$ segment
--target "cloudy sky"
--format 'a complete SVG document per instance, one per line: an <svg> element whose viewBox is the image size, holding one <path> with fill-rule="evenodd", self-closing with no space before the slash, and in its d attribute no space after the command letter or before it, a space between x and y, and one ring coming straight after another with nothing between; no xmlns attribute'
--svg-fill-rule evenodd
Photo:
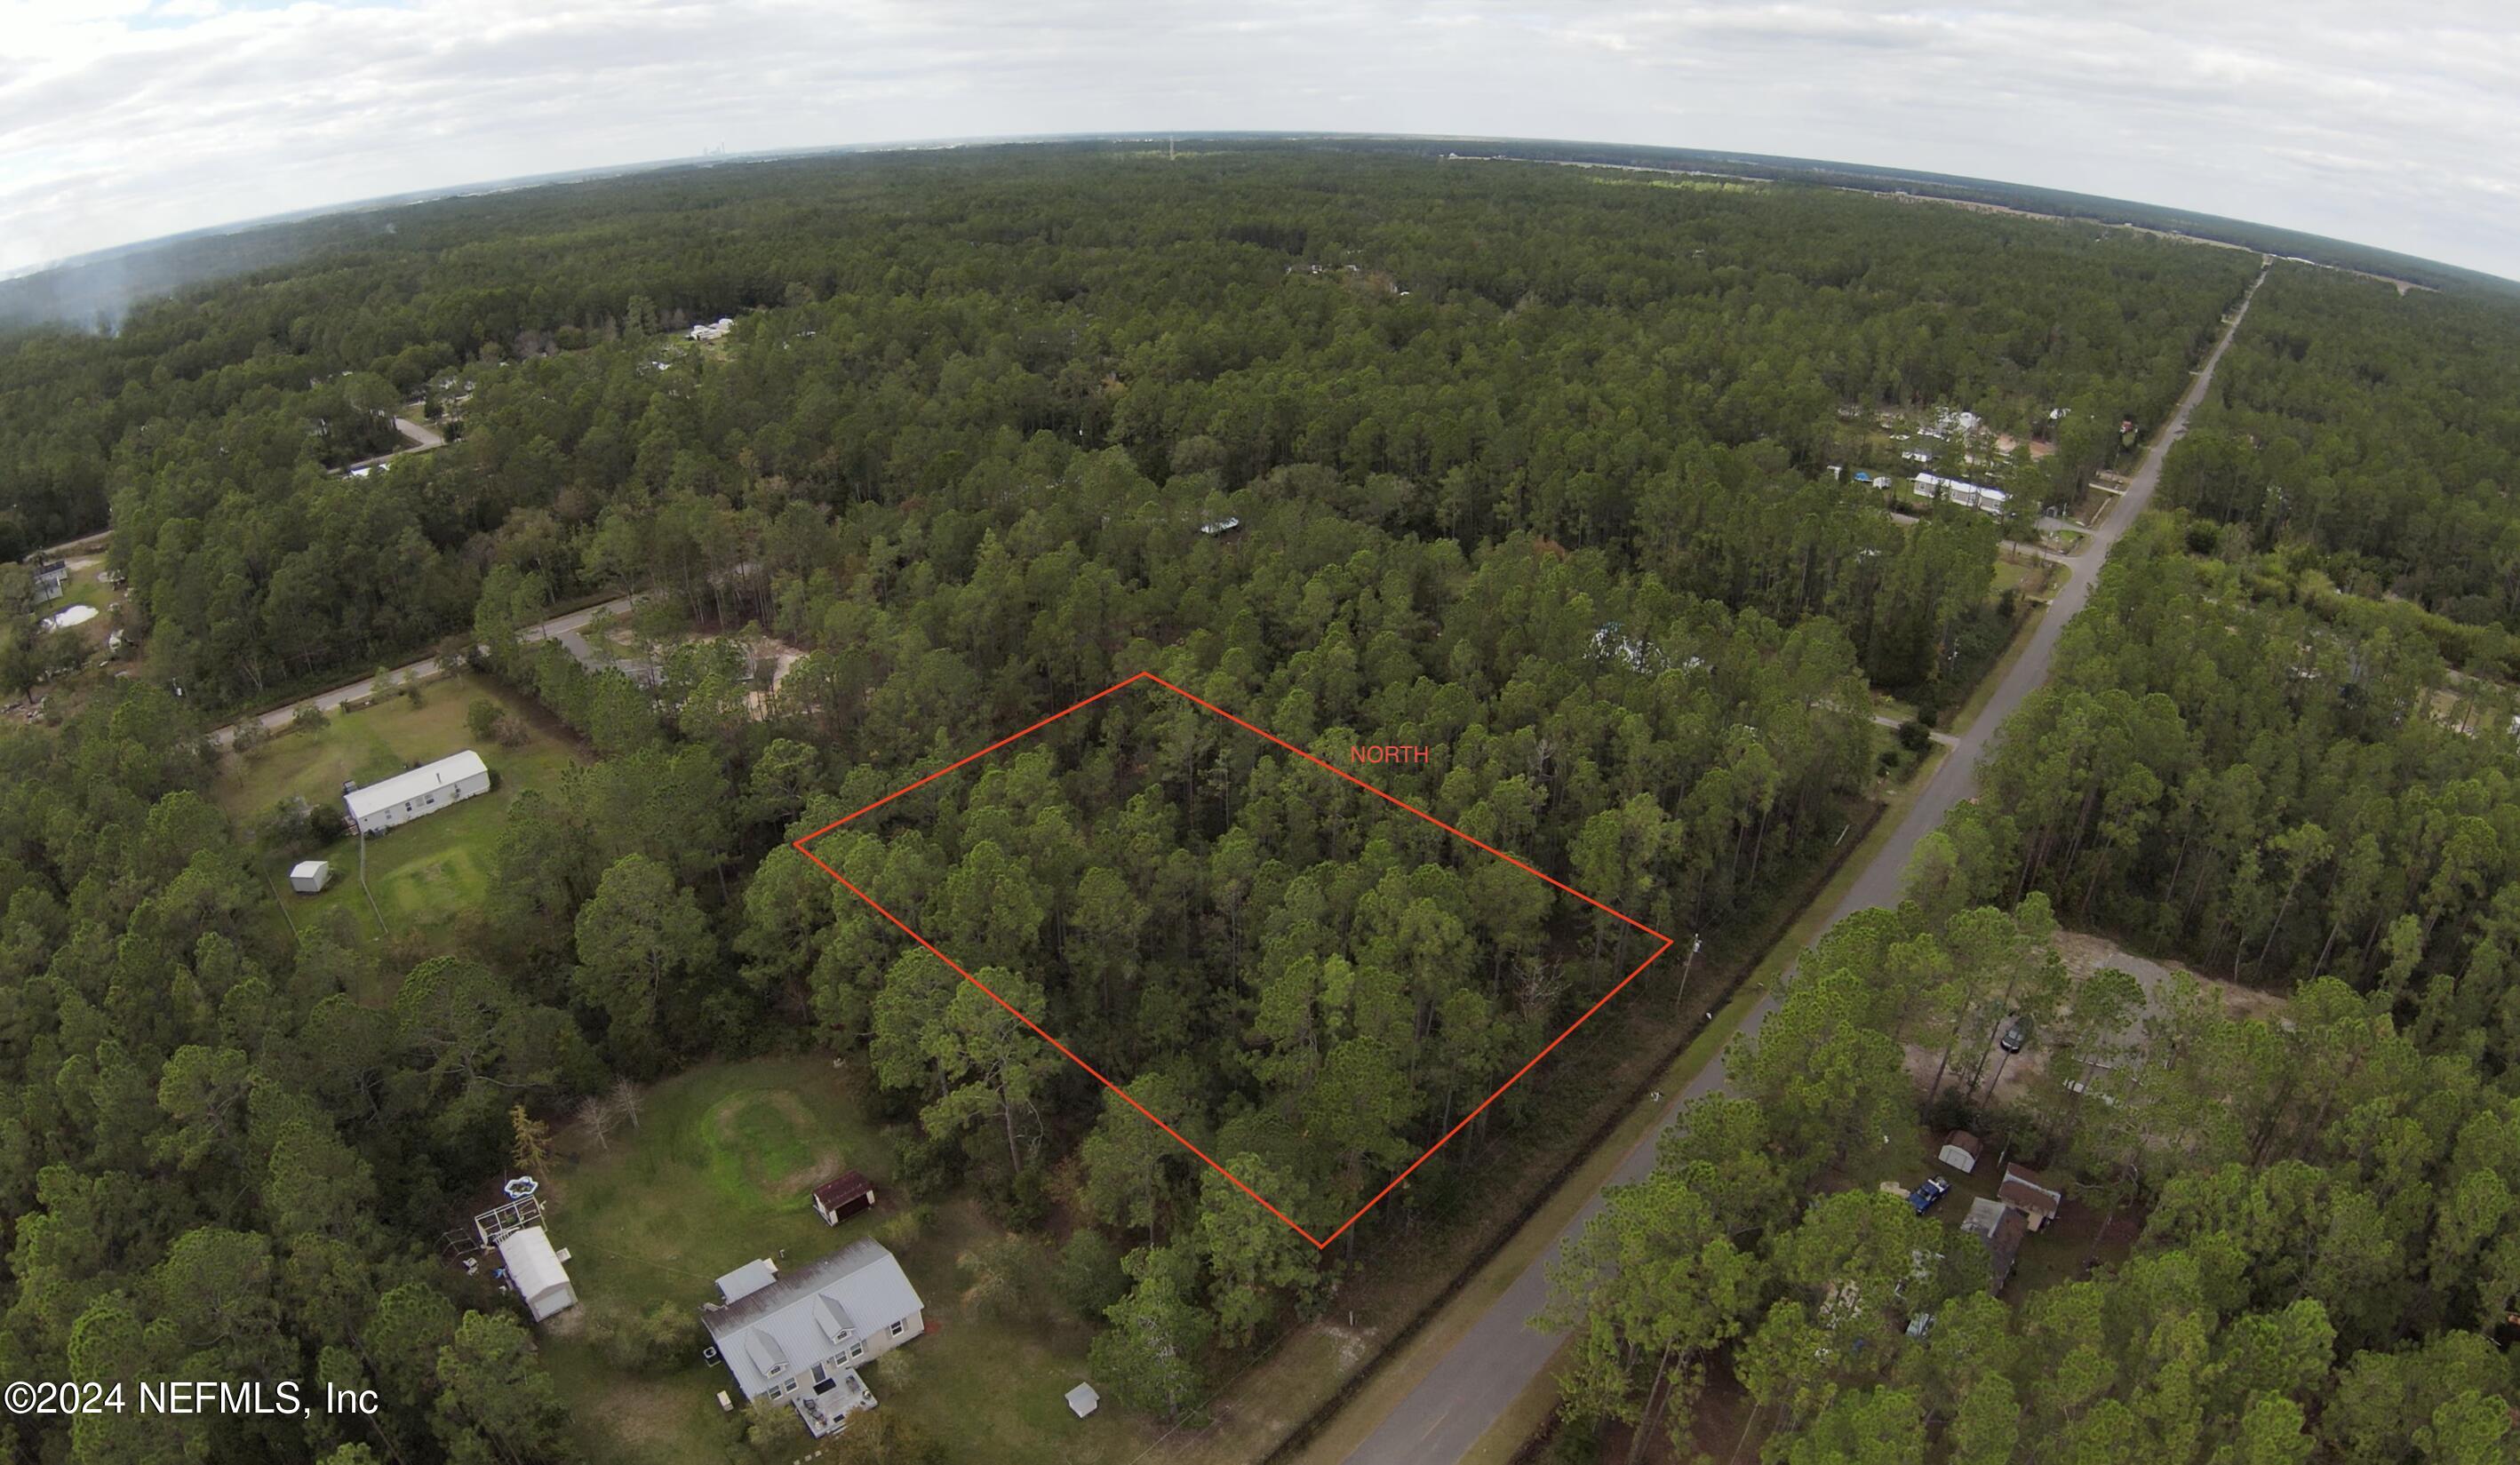
<svg viewBox="0 0 2520 1465"><path fill-rule="evenodd" d="M729 151L1051 132L1248 128L1525 136L1754 151L2041 184L2276 223L2520 278L2520 9L2510 0L1815 0L1811 3L1301 0L1230 7L1193 0L0 0L0 275L92 248L298 208L540 172Z"/></svg>

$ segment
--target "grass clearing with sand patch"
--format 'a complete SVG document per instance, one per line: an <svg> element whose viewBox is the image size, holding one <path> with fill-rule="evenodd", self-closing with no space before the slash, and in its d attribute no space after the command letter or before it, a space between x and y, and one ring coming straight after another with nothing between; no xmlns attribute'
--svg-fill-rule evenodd
<svg viewBox="0 0 2520 1465"><path fill-rule="evenodd" d="M359 841L348 835L314 853L334 866L334 884L317 896L295 894L285 883L289 861L272 860L263 871L289 918L299 926L330 921L372 939L428 933L451 915L474 910L487 890L507 807L528 790L555 792L564 772L584 759L576 741L540 707L481 674L466 672L427 682L418 704L396 693L363 708L333 714L320 732L287 731L251 754L226 754L212 797L231 818L248 828L284 800L301 798L310 805L338 808L343 781L364 785L470 747L479 752L495 777L493 791L371 838L366 849L368 881L389 929L383 932L358 884ZM479 699L489 699L528 731L516 747L477 743L468 727L468 709Z"/></svg>

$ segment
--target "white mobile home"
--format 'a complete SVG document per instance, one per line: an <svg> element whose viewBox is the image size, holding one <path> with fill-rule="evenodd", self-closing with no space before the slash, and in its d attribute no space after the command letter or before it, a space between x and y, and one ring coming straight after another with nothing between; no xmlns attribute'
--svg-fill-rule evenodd
<svg viewBox="0 0 2520 1465"><path fill-rule="evenodd" d="M2003 513L2009 495L2001 490L1929 472L1915 474L1912 492L1920 499L1943 501L1994 514Z"/></svg>
<svg viewBox="0 0 2520 1465"><path fill-rule="evenodd" d="M351 825L360 832L372 835L490 790L489 773L479 755L469 749L342 795Z"/></svg>

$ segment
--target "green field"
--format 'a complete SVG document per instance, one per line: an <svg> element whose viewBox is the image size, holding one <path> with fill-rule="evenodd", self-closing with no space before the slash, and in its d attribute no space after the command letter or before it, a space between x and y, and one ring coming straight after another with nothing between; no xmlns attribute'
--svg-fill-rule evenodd
<svg viewBox="0 0 2520 1465"><path fill-rule="evenodd" d="M286 886L287 861L274 861L268 874L288 915L298 925L329 920L353 927L370 938L427 932L445 914L473 908L488 885L493 850L508 805L527 790L551 791L580 755L566 732L537 707L478 674L463 673L427 683L419 705L398 694L360 710L335 714L321 732L285 732L256 753L227 757L215 797L230 816L248 825L286 798L302 797L312 805L338 805L344 780L368 783L476 744L466 724L467 707L478 697L497 702L531 730L524 742L514 748L488 743L476 747L494 774L494 791L367 840L367 872L377 908L359 890L359 841L347 837L316 854L335 865L335 882L320 896L296 895Z"/></svg>
<svg viewBox="0 0 2520 1465"><path fill-rule="evenodd" d="M586 1457L628 1465L794 1459L811 1445L800 1425L777 1449L758 1452L740 1443L744 1414L722 1412L715 1396L734 1382L725 1368L698 1357L659 1377L621 1373L583 1336L589 1319L646 1311L662 1303L698 1310L718 1275L760 1256L797 1266L865 1235L922 1200L935 1208L924 1233L895 1249L923 1302L929 1333L862 1371L882 1408L901 1412L970 1460L1127 1462L1148 1443L1143 1429L1113 1409L1080 1422L1064 1409L1062 1394L1083 1378L1090 1329L1053 1303L1021 1320L987 1316L963 1303L957 1259L999 1232L967 1198L904 1194L893 1176L891 1145L865 1118L860 1084L823 1058L799 1057L712 1065L659 1084L645 1096L638 1128L615 1132L607 1148L572 1131L560 1136L571 1159L556 1167L547 1189L555 1244L567 1248L580 1307L545 1325L541 1350L579 1428ZM849 1168L876 1181L878 1207L829 1228L810 1210L810 1188Z"/></svg>

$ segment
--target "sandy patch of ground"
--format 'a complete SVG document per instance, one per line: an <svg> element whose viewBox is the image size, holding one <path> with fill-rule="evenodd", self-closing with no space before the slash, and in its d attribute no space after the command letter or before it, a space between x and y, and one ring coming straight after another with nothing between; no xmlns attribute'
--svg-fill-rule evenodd
<svg viewBox="0 0 2520 1465"><path fill-rule="evenodd" d="M755 720L768 716L772 696L792 667L806 654L803 650L782 642L766 638L756 644L755 658L769 657L774 663L769 689L748 692L747 703Z"/></svg>
<svg viewBox="0 0 2520 1465"><path fill-rule="evenodd" d="M2263 1017L2280 1009L2286 1000L2280 996L2199 974L2178 962L2158 962L2129 952L2101 936L2061 930L2054 940L2072 983L2078 985L2099 970L2113 967L2134 976L2146 997L2146 1009L2134 1020L2137 1026L2167 1013L2167 993L2171 972L2182 972L2201 987L2220 996L2226 1014L2235 1018ZM2009 1056L1996 1048L1986 1063L1993 1099L2000 1104L2019 1100L2045 1072L2049 1048L2035 1039L2023 1053ZM1931 1088L1942 1058L1939 1046L1905 1043L1905 1064L1920 1094ZM1943 1082L1948 1088L1963 1066L1963 1051L1956 1050Z"/></svg>

